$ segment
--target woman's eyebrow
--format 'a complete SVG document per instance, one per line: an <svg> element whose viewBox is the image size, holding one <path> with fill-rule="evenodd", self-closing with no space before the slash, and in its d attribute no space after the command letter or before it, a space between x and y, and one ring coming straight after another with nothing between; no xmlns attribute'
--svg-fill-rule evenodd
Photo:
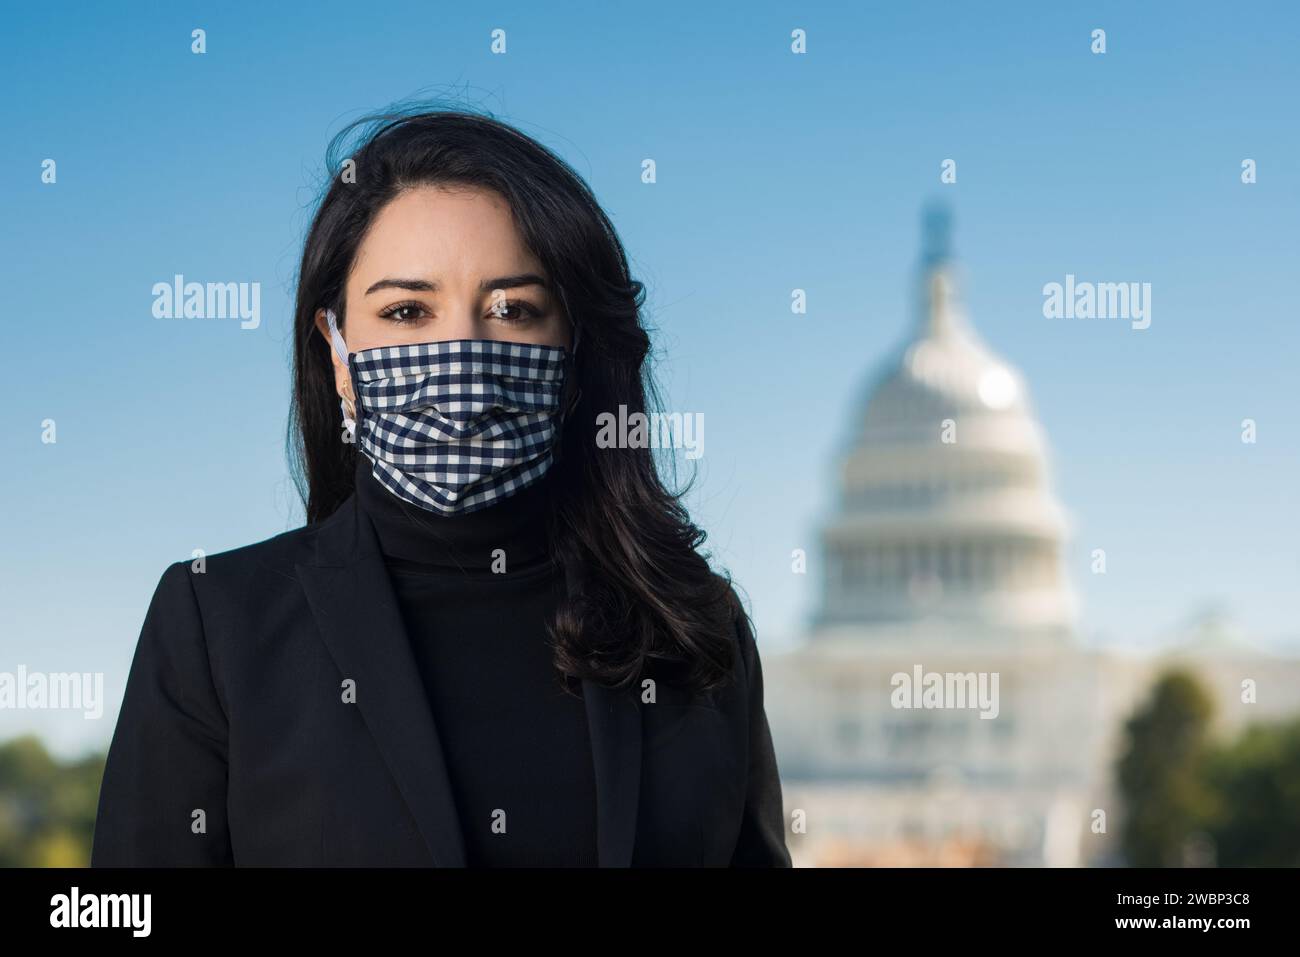
<svg viewBox="0 0 1300 957"><path fill-rule="evenodd" d="M491 291L497 289L504 289L515 288L532 285L537 285L549 289L549 283L541 276L530 273L516 275L487 280L483 280L480 284L480 291Z"/></svg>
<svg viewBox="0 0 1300 957"><path fill-rule="evenodd" d="M515 288L532 285L538 285L550 289L549 283L542 277L536 274L527 273L480 281L480 291ZM418 279L387 278L376 282L366 289L364 295L369 295L380 290L393 288L425 292L437 292L440 287L437 281Z"/></svg>
<svg viewBox="0 0 1300 957"><path fill-rule="evenodd" d="M387 278L376 282L367 289L364 294L369 295L377 291L390 288L404 289L414 291L435 292L438 288L438 283L425 280L415 279Z"/></svg>

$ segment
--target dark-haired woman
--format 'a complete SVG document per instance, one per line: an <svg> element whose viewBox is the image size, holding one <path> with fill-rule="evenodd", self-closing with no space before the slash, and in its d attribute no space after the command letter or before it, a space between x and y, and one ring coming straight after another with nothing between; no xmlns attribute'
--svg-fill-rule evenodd
<svg viewBox="0 0 1300 957"><path fill-rule="evenodd" d="M650 449L598 447L594 422L606 410L646 411L648 337L639 320L643 294L610 223L580 178L551 152L506 124L471 112L388 115L361 127L362 139L322 199L305 244L297 291L293 439L309 524L293 532L164 571L142 630L107 761L93 843L93 865L492 866L789 866L778 770L763 705L762 671L749 620L731 586L697 551L704 537L660 480Z"/></svg>

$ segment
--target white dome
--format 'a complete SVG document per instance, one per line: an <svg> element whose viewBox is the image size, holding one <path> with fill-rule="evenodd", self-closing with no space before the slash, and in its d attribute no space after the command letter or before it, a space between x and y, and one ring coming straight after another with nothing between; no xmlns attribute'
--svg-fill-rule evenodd
<svg viewBox="0 0 1300 957"><path fill-rule="evenodd" d="M1045 437L1031 409L1026 382L1017 370L994 354L974 331L958 302L954 267L946 254L946 236L924 263L916 332L876 380L861 411L853 444L843 464L839 511L825 533L827 572L820 624L836 624L948 619L971 629L1063 629L1073 623L1074 603L1062 572L1059 552L1068 527L1066 517L1051 492Z"/></svg>
<svg viewBox="0 0 1300 957"><path fill-rule="evenodd" d="M1016 369L993 354L971 327L955 297L955 281L952 267L946 263L932 265L925 278L922 316L917 333L871 391L862 414L861 445L874 447L903 443L929 444L939 433L940 427L948 418L969 427L969 435L958 434L958 439L985 440L999 447L1013 446L1034 454L1043 454L1043 438L1031 412L1026 382Z"/></svg>

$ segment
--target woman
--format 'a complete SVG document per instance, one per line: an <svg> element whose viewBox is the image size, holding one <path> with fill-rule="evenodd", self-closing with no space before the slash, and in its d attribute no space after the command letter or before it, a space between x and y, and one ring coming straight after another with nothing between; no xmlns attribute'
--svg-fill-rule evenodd
<svg viewBox="0 0 1300 957"><path fill-rule="evenodd" d="M592 866L789 866L778 771L764 709L761 665L748 619L732 588L696 551L704 536L661 482L649 448L600 448L594 422L603 410L645 411L648 338L638 318L643 295L612 226L576 173L538 143L498 121L458 110L381 117L362 127L362 141L328 188L306 238L297 291L293 443L310 524L268 540L165 570L144 623L107 761L92 852L93 865Z"/></svg>

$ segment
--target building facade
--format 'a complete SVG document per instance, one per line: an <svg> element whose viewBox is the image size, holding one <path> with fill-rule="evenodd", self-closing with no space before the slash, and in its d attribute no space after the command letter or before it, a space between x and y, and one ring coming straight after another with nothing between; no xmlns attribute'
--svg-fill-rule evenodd
<svg viewBox="0 0 1300 957"><path fill-rule="evenodd" d="M852 441L842 461L835 514L821 532L821 599L805 641L795 652L764 656L768 707L793 831L791 847L798 865L1081 865L1113 859L1118 817L1109 777L1127 717L1167 658L1088 650L1077 639L1078 603L1062 558L1071 523L1054 493L1049 449L1022 375L985 345L962 308L946 213L933 210L927 218L911 335L878 375L856 417ZM1185 648L1172 655L1204 673L1226 706L1226 722L1245 718L1236 698L1241 681L1264 660L1236 645L1233 651ZM1267 710L1280 713L1300 707L1300 668L1290 659L1273 664L1292 680Z"/></svg>

